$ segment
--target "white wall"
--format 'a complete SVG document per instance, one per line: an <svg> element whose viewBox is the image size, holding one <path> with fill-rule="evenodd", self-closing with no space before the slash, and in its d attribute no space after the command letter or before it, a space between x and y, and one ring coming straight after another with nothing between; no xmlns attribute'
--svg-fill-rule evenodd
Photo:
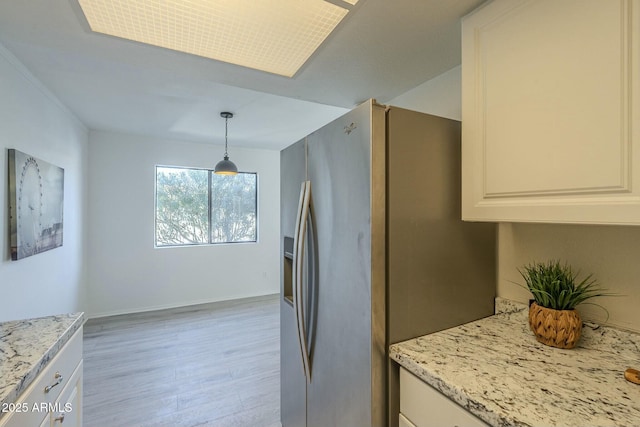
<svg viewBox="0 0 640 427"><path fill-rule="evenodd" d="M545 261L553 259L560 259L567 262L576 270L581 272L580 279L591 272L601 285L620 295L615 297L604 297L591 300L607 309L609 317L608 323L622 328L640 331L640 251L640 227L622 226L578 225L505 223L499 225L499 244L498 295L513 300L525 302L531 297L529 292L516 284L525 284L517 269L534 261ZM601 323L607 319L607 312L593 305L581 305L579 310L583 317Z"/></svg>
<svg viewBox="0 0 640 427"><path fill-rule="evenodd" d="M460 121L461 119L461 65L444 73L385 103L391 105Z"/></svg>
<svg viewBox="0 0 640 427"><path fill-rule="evenodd" d="M280 168L278 151L246 149L230 147L230 157L242 171L258 172L259 188L258 214L259 243L166 248L154 248L154 190L156 165L169 165L211 168L222 158L223 147L205 144L104 132L90 133L89 210L89 249L90 313L91 317L156 309L275 293L279 293L279 180Z"/></svg>
<svg viewBox="0 0 640 427"><path fill-rule="evenodd" d="M609 311L609 324L640 332L640 245L640 227L624 226L604 226L521 223L517 224L503 223L498 226L498 272L497 295L526 303L531 294L513 282L523 283L517 268L531 262L559 258L585 273L592 273L605 288L621 296L594 300ZM389 104L440 116L461 120L461 68L457 67L388 102ZM606 319L606 313L593 306L583 305L580 309L585 318L600 321Z"/></svg>
<svg viewBox="0 0 640 427"><path fill-rule="evenodd" d="M38 82L12 54L0 45L0 145L0 198L2 205L0 212L0 240L3 246L0 264L0 321L12 320L85 310L86 271L84 254L86 227L86 166L88 158L88 131L42 84ZM17 261L10 261L10 245L8 209L8 148L14 148L48 162L64 168L64 241L61 247Z"/></svg>

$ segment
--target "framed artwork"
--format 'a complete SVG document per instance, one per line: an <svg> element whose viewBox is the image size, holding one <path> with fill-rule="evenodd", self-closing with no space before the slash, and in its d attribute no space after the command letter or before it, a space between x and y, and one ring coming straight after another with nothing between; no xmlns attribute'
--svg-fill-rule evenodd
<svg viewBox="0 0 640 427"><path fill-rule="evenodd" d="M63 242L64 169L51 164L14 149L9 149L9 181L10 243L12 260L17 260L62 246Z"/></svg>

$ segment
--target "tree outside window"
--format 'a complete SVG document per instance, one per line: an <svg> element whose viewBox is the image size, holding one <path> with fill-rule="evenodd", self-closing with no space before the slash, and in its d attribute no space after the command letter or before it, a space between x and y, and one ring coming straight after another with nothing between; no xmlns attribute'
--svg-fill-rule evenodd
<svg viewBox="0 0 640 427"><path fill-rule="evenodd" d="M198 245L203 244L257 242L257 173L239 173L235 175L215 175L212 170L202 169L156 166L156 246Z"/></svg>

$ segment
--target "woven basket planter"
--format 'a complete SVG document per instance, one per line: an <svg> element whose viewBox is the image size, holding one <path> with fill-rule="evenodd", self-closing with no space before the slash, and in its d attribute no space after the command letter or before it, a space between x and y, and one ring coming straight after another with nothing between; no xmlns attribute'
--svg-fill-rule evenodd
<svg viewBox="0 0 640 427"><path fill-rule="evenodd" d="M581 317L575 309L571 310L558 310L546 308L538 305L534 302L529 306L529 324L537 340L543 344L559 348L568 349L575 347L581 335L582 323Z"/></svg>

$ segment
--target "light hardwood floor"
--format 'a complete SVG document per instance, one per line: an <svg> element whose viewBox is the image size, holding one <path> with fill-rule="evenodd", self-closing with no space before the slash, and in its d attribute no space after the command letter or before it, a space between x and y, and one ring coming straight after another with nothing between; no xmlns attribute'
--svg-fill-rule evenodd
<svg viewBox="0 0 640 427"><path fill-rule="evenodd" d="M84 326L84 427L180 426L261 427L279 427L280 412L279 337L279 301L277 295L249 299L90 320Z"/></svg>

